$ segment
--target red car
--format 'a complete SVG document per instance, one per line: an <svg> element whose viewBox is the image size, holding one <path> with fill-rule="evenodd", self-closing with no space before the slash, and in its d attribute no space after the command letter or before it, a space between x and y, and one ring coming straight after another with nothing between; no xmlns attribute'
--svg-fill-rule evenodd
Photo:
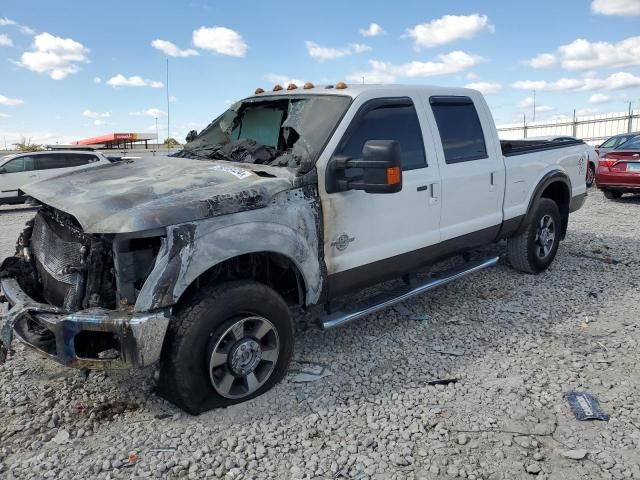
<svg viewBox="0 0 640 480"><path fill-rule="evenodd" d="M608 153L602 158L600 158L596 172L596 186L603 191L606 198L613 199L618 199L625 193L640 193L640 137L636 137L631 140L621 145L614 150Z"/></svg>

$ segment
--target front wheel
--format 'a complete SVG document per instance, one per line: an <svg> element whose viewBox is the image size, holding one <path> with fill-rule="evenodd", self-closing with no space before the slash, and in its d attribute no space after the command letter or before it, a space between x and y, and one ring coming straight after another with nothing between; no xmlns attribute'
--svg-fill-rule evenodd
<svg viewBox="0 0 640 480"><path fill-rule="evenodd" d="M224 407L251 399L267 391L285 376L293 351L294 330L293 321L287 304L273 289L253 281L235 281L203 289L188 297L177 310L175 320L171 326L163 353L158 393L191 414L198 414L213 408Z"/></svg>
<svg viewBox="0 0 640 480"><path fill-rule="evenodd" d="M561 233L561 219L559 209L555 202L546 198L542 198L537 203L530 221L523 233L508 239L507 244L508 257L511 264L517 270L528 273L538 273L547 269L555 257L559 244Z"/></svg>

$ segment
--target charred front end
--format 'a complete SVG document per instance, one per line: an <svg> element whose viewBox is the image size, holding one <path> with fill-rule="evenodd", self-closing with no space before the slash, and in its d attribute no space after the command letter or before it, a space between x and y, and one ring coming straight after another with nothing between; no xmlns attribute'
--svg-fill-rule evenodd
<svg viewBox="0 0 640 480"><path fill-rule="evenodd" d="M162 244L162 237L157 235L134 238L127 236L84 233L78 222L71 216L53 208L43 207L25 229L18 240L15 256L7 258L0 269L2 280L2 292L11 307L5 316L1 332L3 346L7 347L11 340L11 329L26 344L68 366L95 368L123 368L145 366L158 360L170 313L164 310L142 314L134 311L135 296L153 266Z"/></svg>

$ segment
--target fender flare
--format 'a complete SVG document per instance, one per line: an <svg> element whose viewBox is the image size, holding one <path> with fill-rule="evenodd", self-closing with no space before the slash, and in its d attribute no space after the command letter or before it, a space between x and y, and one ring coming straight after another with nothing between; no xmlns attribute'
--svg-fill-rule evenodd
<svg viewBox="0 0 640 480"><path fill-rule="evenodd" d="M199 229L199 224L182 224L169 229L167 237L167 247L162 258L158 259L152 272L148 277L136 300L135 311L148 311L174 305L191 284L204 273L222 262L241 255L262 252L276 253L288 258L296 267L302 277L306 291L306 303L313 303L320 295L324 279L318 253L311 244L289 226L273 223L251 222L227 226L212 231L206 228ZM258 249L255 238L261 238Z"/></svg>
<svg viewBox="0 0 640 480"><path fill-rule="evenodd" d="M560 182L566 186L568 191L567 205L570 204L572 188L570 179L566 173L558 169L546 173L539 181L533 192L528 205L526 213L519 226L514 233L513 236L518 235L524 232L532 219L534 206L535 206L542 196L543 192L553 183ZM563 237L566 230L566 221L563 220Z"/></svg>

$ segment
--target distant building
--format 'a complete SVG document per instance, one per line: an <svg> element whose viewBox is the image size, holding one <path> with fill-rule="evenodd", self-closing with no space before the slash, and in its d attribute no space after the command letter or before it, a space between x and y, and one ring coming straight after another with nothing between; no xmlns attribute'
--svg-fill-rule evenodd
<svg viewBox="0 0 640 480"><path fill-rule="evenodd" d="M154 134L138 133L111 133L100 136L78 140L71 143L74 145L78 145L91 146L95 148L106 149L133 149L137 147L141 147L144 141L144 148L148 150L148 142L151 140L157 140L157 136Z"/></svg>

